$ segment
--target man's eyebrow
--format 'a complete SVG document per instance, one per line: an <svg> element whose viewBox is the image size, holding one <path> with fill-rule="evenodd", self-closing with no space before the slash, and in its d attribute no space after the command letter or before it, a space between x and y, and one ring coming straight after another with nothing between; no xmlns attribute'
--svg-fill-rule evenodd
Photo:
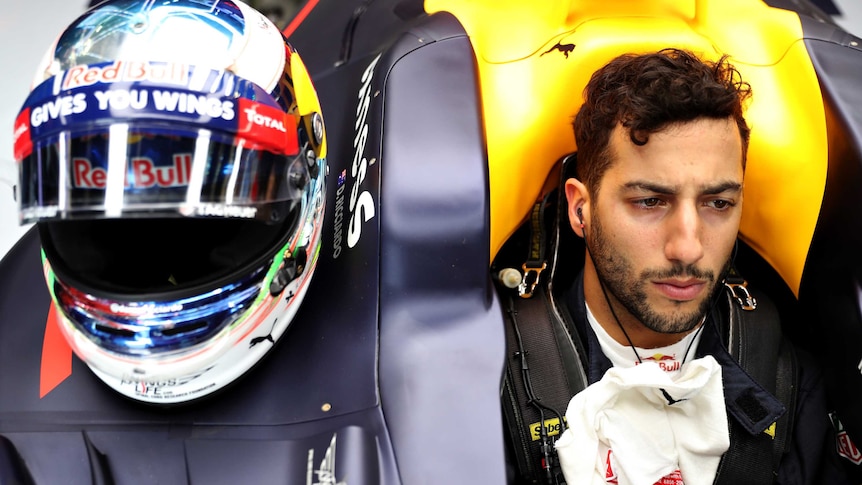
<svg viewBox="0 0 862 485"><path fill-rule="evenodd" d="M704 187L701 191L702 194L709 195L717 194L725 192L738 192L742 190L742 184L738 182L734 181L726 181L713 185Z"/></svg>
<svg viewBox="0 0 862 485"><path fill-rule="evenodd" d="M634 190L642 192L647 192L668 195L673 195L679 191L677 187L661 185L653 182L634 180L623 185L623 189L628 190Z"/></svg>
<svg viewBox="0 0 862 485"><path fill-rule="evenodd" d="M623 187L626 190L635 190L644 192L648 192L665 195L674 195L680 191L679 187L663 185L653 182L638 180L627 182ZM739 192L742 188L742 184L735 181L726 181L701 187L699 192L704 195L712 195L727 192Z"/></svg>

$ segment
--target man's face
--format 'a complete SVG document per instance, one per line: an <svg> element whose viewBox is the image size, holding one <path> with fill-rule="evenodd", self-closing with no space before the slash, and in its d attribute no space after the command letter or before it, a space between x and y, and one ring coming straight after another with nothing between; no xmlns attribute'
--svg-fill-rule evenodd
<svg viewBox="0 0 862 485"><path fill-rule="evenodd" d="M585 225L593 268L609 294L648 329L661 333L678 333L693 329L701 320L709 305L711 295L729 260L737 235L741 216L743 173L741 161L741 143L736 124L730 119L716 120L704 119L673 125L650 135L647 145L637 146L632 143L626 130L618 126L611 135L610 146L613 162L601 180L597 197L584 207Z"/></svg>

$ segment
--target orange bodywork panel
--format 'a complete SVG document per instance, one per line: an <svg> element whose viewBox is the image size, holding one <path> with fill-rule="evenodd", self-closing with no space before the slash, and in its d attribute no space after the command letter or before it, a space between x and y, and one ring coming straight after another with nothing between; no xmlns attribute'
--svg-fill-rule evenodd
<svg viewBox="0 0 862 485"><path fill-rule="evenodd" d="M758 0L546 0L535 2L507 0L425 0L426 12L448 11L459 19L469 36L475 52L480 79L490 179L491 259L525 218L544 191L546 178L564 155L577 151L571 123L582 102L582 91L593 72L618 54L655 51L668 47L686 48L705 58L715 60L725 53L753 88L753 98L745 114L752 130L745 184L741 237L772 265L797 295L808 250L821 207L827 171L827 139L823 100L814 68L804 45L800 20L795 13L769 7Z"/></svg>

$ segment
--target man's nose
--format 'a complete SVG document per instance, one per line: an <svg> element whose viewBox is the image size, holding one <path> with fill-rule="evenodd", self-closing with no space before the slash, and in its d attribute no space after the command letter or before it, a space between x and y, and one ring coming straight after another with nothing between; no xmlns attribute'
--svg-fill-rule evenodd
<svg viewBox="0 0 862 485"><path fill-rule="evenodd" d="M701 229L701 221L696 207L690 206L677 206L666 221L667 238L665 246L665 255L668 260L688 265L698 262L704 256Z"/></svg>

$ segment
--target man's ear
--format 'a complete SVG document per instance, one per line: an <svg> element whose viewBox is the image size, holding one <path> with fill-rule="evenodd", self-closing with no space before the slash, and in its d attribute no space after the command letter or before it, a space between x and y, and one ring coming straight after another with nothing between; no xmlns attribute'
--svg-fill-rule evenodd
<svg viewBox="0 0 862 485"><path fill-rule="evenodd" d="M568 178L565 183L565 190L567 202L567 211L570 224L575 234L580 237L584 237L584 225L588 219L588 211L589 199L587 190L584 184L577 179L573 178Z"/></svg>

